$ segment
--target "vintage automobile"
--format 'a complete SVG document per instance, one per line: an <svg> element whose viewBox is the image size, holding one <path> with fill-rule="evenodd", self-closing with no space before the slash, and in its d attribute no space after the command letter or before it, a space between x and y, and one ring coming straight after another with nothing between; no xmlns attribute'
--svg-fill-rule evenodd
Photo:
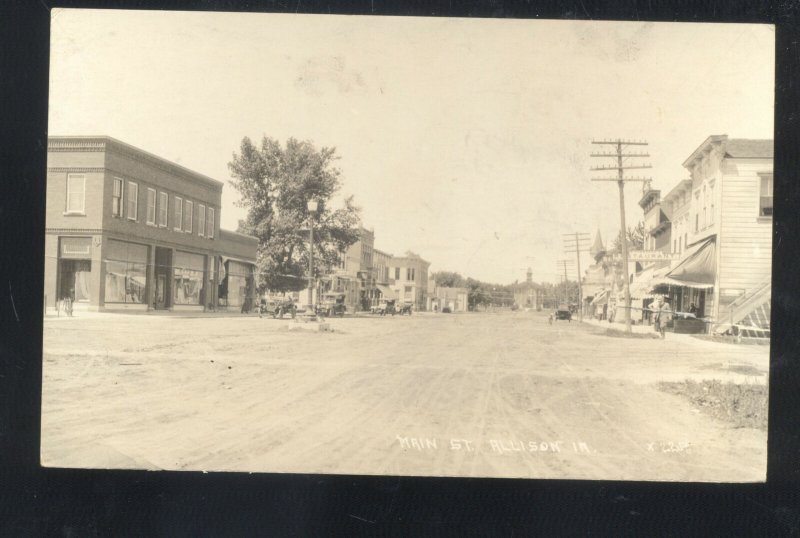
<svg viewBox="0 0 800 538"><path fill-rule="evenodd" d="M327 293L322 296L321 302L316 306L316 314L328 317L338 316L343 317L346 311L345 298L345 293Z"/></svg>
<svg viewBox="0 0 800 538"><path fill-rule="evenodd" d="M404 302L403 304L398 306L397 309L397 313L400 315L408 314L406 315L412 315L413 306L413 302Z"/></svg>
<svg viewBox="0 0 800 538"><path fill-rule="evenodd" d="M259 317L263 317L263 315L272 315L273 318L281 318L282 320L284 314L290 314L291 318L295 318L297 313L297 307L292 297L286 297L275 300L271 300L266 298L261 298L259 306Z"/></svg>
<svg viewBox="0 0 800 538"><path fill-rule="evenodd" d="M566 320L571 323L572 313L568 305L564 304L560 304L554 313L550 315L549 319L549 323L552 324L556 320Z"/></svg>
<svg viewBox="0 0 800 538"><path fill-rule="evenodd" d="M377 306L375 306L370 309L371 313L380 315L384 316L388 314L394 315L397 313L395 305L395 300L385 300L380 302Z"/></svg>
<svg viewBox="0 0 800 538"><path fill-rule="evenodd" d="M452 309L448 306L446 306L441 309L442 314L443 313L452 313Z"/></svg>

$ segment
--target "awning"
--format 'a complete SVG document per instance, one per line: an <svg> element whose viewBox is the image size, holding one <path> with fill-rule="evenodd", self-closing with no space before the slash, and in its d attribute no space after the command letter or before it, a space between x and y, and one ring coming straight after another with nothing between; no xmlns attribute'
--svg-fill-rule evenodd
<svg viewBox="0 0 800 538"><path fill-rule="evenodd" d="M678 282L682 285L690 287L707 288L713 287L715 280L716 272L715 239L711 238L704 243L692 254L683 260L671 271L665 277Z"/></svg>
<svg viewBox="0 0 800 538"><path fill-rule="evenodd" d="M653 268L649 268L642 271L635 276L633 281L630 285L630 295L632 299L640 299L649 298L649 294L651 286L654 270Z"/></svg>
<svg viewBox="0 0 800 538"><path fill-rule="evenodd" d="M393 290L386 286L378 284L375 288L380 291L383 298L389 300L396 300L397 298Z"/></svg>
<svg viewBox="0 0 800 538"><path fill-rule="evenodd" d="M608 290L599 290L596 295L592 301L591 304L597 304L603 302L605 298L606 298L608 294Z"/></svg>

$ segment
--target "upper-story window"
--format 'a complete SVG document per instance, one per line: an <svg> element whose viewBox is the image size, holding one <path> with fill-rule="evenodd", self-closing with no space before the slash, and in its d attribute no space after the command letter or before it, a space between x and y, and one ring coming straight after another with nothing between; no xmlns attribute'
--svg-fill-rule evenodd
<svg viewBox="0 0 800 538"><path fill-rule="evenodd" d="M207 207L207 212L208 210L206 224L207 222L206 235L207 237L213 239L215 230L215 209L212 207Z"/></svg>
<svg viewBox="0 0 800 538"><path fill-rule="evenodd" d="M159 192L158 209L158 223L159 227L167 227L168 211L168 194L164 192Z"/></svg>
<svg viewBox="0 0 800 538"><path fill-rule="evenodd" d="M198 204L198 235L202 237L205 234L206 208L204 204Z"/></svg>
<svg viewBox="0 0 800 538"><path fill-rule="evenodd" d="M130 181L127 184L127 216L129 220L138 221L138 184Z"/></svg>
<svg viewBox="0 0 800 538"><path fill-rule="evenodd" d="M406 280L413 281L415 280L415 269L413 268L407 268Z"/></svg>
<svg viewBox="0 0 800 538"><path fill-rule="evenodd" d="M187 233L192 233L193 227L193 202L187 200L185 201L184 222L184 231Z"/></svg>
<svg viewBox="0 0 800 538"><path fill-rule="evenodd" d="M773 216L773 174L764 174L760 176L760 193L759 212L759 216Z"/></svg>
<svg viewBox="0 0 800 538"><path fill-rule="evenodd" d="M86 177L82 174L69 174L67 177L67 190L66 213L85 213L85 197Z"/></svg>
<svg viewBox="0 0 800 538"><path fill-rule="evenodd" d="M112 216L117 217L121 217L123 208L122 201L123 203L123 183L122 179L118 178L113 178L112 205Z"/></svg>
<svg viewBox="0 0 800 538"><path fill-rule="evenodd" d="M395 267L395 280L400 280L400 269L399 267Z"/></svg>
<svg viewBox="0 0 800 538"><path fill-rule="evenodd" d="M156 193L155 189L149 188L147 190L147 219L146 221L148 225L156 225Z"/></svg>
<svg viewBox="0 0 800 538"><path fill-rule="evenodd" d="M183 201L181 197L176 196L175 199L174 231L181 231L183 222Z"/></svg>
<svg viewBox="0 0 800 538"><path fill-rule="evenodd" d="M710 208L709 213L709 225L713 225L715 220L715 210L714 187L713 183L710 187L709 204Z"/></svg>

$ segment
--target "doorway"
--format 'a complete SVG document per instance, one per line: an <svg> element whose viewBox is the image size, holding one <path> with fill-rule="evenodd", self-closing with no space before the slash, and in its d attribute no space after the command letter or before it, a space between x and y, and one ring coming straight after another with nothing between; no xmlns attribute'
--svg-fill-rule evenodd
<svg viewBox="0 0 800 538"><path fill-rule="evenodd" d="M69 297L75 303L88 303L90 299L90 289L89 285L91 270L91 260L85 259L59 259L58 280L58 300Z"/></svg>
<svg viewBox="0 0 800 538"><path fill-rule="evenodd" d="M171 297L172 271L172 249L159 247L155 247L155 262L154 275L156 280L155 295L153 302L154 309L169 309L172 305Z"/></svg>

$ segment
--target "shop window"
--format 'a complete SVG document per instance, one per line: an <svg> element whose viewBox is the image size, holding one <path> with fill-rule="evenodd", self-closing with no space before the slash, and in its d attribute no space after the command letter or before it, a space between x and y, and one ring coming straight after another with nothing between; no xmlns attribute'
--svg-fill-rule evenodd
<svg viewBox="0 0 800 538"><path fill-rule="evenodd" d="M205 224L206 216L205 218L206 210L205 205L199 203L198 208L198 233L200 237L204 236L205 230Z"/></svg>
<svg viewBox="0 0 800 538"><path fill-rule="evenodd" d="M129 181L127 185L127 217L129 220L138 221L138 184L134 182Z"/></svg>
<svg viewBox="0 0 800 538"><path fill-rule="evenodd" d="M760 193L759 212L759 216L773 216L773 175L771 174L760 175Z"/></svg>
<svg viewBox="0 0 800 538"><path fill-rule="evenodd" d="M159 205L158 209L159 215L159 221L158 223L159 227L167 227L168 209L168 194L164 192L159 192Z"/></svg>
<svg viewBox="0 0 800 538"><path fill-rule="evenodd" d="M175 197L174 231L182 231L183 217L183 201L181 197Z"/></svg>
<svg viewBox="0 0 800 538"><path fill-rule="evenodd" d="M155 225L156 215L156 191L151 188L147 188L147 218L146 222L150 225Z"/></svg>
<svg viewBox="0 0 800 538"><path fill-rule="evenodd" d="M201 297L201 292L204 282L204 256L184 252L176 251L174 256L173 265L173 296L174 304L179 305L198 305L202 304Z"/></svg>
<svg viewBox="0 0 800 538"><path fill-rule="evenodd" d="M185 201L184 222L184 231L187 233L192 233L193 225L193 202L187 200Z"/></svg>
<svg viewBox="0 0 800 538"><path fill-rule="evenodd" d="M69 174L67 177L67 199L66 212L71 213L84 214L85 210L85 193L86 177L82 174Z"/></svg>
<svg viewBox="0 0 800 538"><path fill-rule="evenodd" d="M115 303L142 304L146 303L147 267L147 246L115 240L109 240L105 256L105 303Z"/></svg>
<svg viewBox="0 0 800 538"><path fill-rule="evenodd" d="M122 179L118 178L113 178L112 206L112 216L117 217L122 217L123 188L123 184Z"/></svg>

